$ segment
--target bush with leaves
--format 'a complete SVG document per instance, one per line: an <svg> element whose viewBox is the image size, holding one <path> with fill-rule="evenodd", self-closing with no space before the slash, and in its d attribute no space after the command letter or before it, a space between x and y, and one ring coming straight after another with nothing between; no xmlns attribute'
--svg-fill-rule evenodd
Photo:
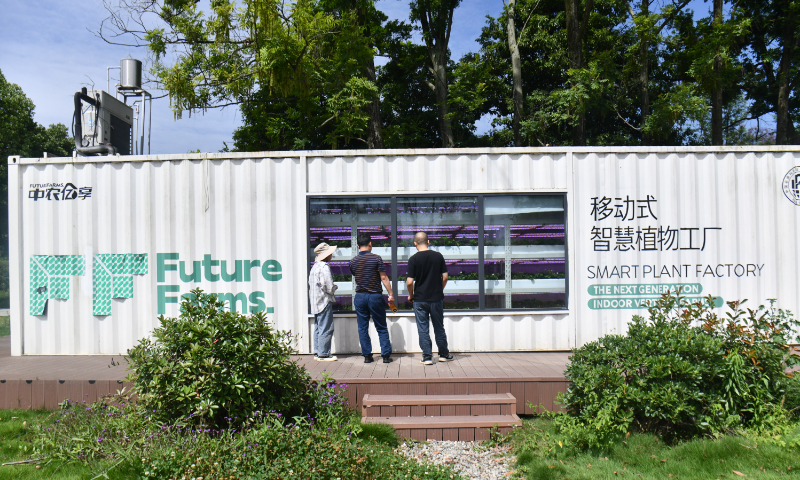
<svg viewBox="0 0 800 480"><path fill-rule="evenodd" d="M33 456L61 465L77 462L90 466L97 472L96 478L129 478L184 479L188 478L261 479L298 478L331 479L409 479L446 480L461 478L449 467L420 464L394 451L400 440L391 426L376 424L361 425L359 413L346 407L346 398L341 394L344 385L324 376L320 381L311 383L311 413L292 418L277 412L247 414L243 422L216 429L181 420L175 423L161 423L123 392L93 404L77 401L65 401L59 410L34 427L40 430Z"/></svg>
<svg viewBox="0 0 800 480"><path fill-rule="evenodd" d="M311 381L307 372L290 357L295 351L292 345L293 338L290 333L276 330L271 326L263 312L245 315L227 310L217 296L195 289L182 300L179 318L160 317L160 326L154 330L152 339L142 339L129 353L132 381L140 402L158 420L168 422L190 419L192 423L216 428L243 422L249 413L274 411L290 416L303 415L310 410L312 401L310 393Z"/></svg>
<svg viewBox="0 0 800 480"><path fill-rule="evenodd" d="M713 297L691 305L684 297L667 294L649 307L649 318L634 316L626 335L608 335L574 350L565 374L573 382L561 400L568 414L555 417L556 426L574 440L574 446L603 448L613 444L621 436L633 430L656 433L670 440L729 431L749 431L758 434L776 434L787 424L789 414L784 405L786 389L790 386L792 374L787 370L798 363L798 356L790 343L800 323L788 312L775 308L773 300L769 307L743 310L740 302L728 302L729 311L723 317L714 312Z"/></svg>

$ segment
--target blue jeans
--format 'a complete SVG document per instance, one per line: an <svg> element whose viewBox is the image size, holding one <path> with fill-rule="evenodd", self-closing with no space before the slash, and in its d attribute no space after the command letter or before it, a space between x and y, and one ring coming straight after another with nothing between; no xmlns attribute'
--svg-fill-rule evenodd
<svg viewBox="0 0 800 480"><path fill-rule="evenodd" d="M392 351L386 320L386 304L382 294L362 293L356 293L354 301L354 305L357 316L357 322L362 356L372 356L372 344L369 335L369 321L371 316L379 337L382 356L386 356L391 355Z"/></svg>
<svg viewBox="0 0 800 480"><path fill-rule="evenodd" d="M315 321L313 337L313 343L314 353L321 357L326 357L330 355L331 343L334 330L333 319L332 304L328 303L321 313L315 314Z"/></svg>
<svg viewBox="0 0 800 480"><path fill-rule="evenodd" d="M423 302L415 301L413 305L419 338L419 345L422 351L424 357L432 357L432 345L429 328L429 317L430 322L433 326L439 356L447 356L449 352L445 330L443 324L443 300L435 302Z"/></svg>

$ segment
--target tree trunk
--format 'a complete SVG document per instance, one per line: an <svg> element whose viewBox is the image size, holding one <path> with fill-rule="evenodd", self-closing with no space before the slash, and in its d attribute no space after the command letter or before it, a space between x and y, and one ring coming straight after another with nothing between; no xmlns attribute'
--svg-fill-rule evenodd
<svg viewBox="0 0 800 480"><path fill-rule="evenodd" d="M711 96L712 109L711 116L711 145L723 145L723 91L720 78L722 67L722 59L718 54L715 58L713 67L715 75L715 80L716 86L713 90ZM714 0L714 18L713 22L715 26L723 24L723 0Z"/></svg>
<svg viewBox="0 0 800 480"><path fill-rule="evenodd" d="M580 0L565 0L568 43L568 56L570 69L579 69L583 68L583 39L591 9L593 4L593 0L587 0L583 21L579 21L578 14ZM573 146L586 146L586 117L585 112L582 108L577 114L577 120L573 130Z"/></svg>
<svg viewBox="0 0 800 480"><path fill-rule="evenodd" d="M376 93L376 96L371 103L366 106L369 114L367 143L369 149L384 149L384 144L382 134L382 121L380 109L380 95ZM367 79L376 84L376 78L374 61L374 57L369 57L365 63L365 67Z"/></svg>
<svg viewBox="0 0 800 480"><path fill-rule="evenodd" d="M369 149L381 149L385 148L382 136L382 121L380 109L380 95L378 92L375 97L366 107L367 112L369 116L368 127L367 145ZM349 6L358 13L359 23L365 27L365 36L370 43L370 47L374 50L375 46L370 23L368 17L368 5L357 0L352 0ZM363 67L364 73L367 79L374 84L376 84L376 73L373 53L365 59Z"/></svg>
<svg viewBox="0 0 800 480"><path fill-rule="evenodd" d="M643 129L650 112L649 97L649 44L646 32L642 32L640 39L640 50L639 48L640 61L639 80L641 92L641 125ZM643 0L641 6L641 15L645 17L649 15L649 0ZM642 145L649 145L652 143L651 136L643 130L642 137Z"/></svg>
<svg viewBox="0 0 800 480"><path fill-rule="evenodd" d="M783 49L777 74L778 88L777 111L776 144L783 145L790 144L797 139L793 123L789 111L789 101L791 92L790 77L791 66L795 51L800 43L800 33L797 32L796 15L788 1L783 37Z"/></svg>
<svg viewBox="0 0 800 480"><path fill-rule="evenodd" d="M448 116L448 89L446 65L446 54L447 48L441 48L438 44L430 55L433 66L435 85L434 83L441 140L443 148L452 148L454 145L451 120Z"/></svg>
<svg viewBox="0 0 800 480"><path fill-rule="evenodd" d="M431 62L431 72L434 77L433 87L436 98L440 135L443 148L452 148L454 144L451 120L448 116L448 94L447 71L448 49L453 19L453 13L460 0L440 0L437 5L432 6L430 2L411 2L411 18L420 22L423 35Z"/></svg>
<svg viewBox="0 0 800 480"><path fill-rule="evenodd" d="M512 61L513 95L513 102L514 106L513 119L514 147L518 147L522 146L522 140L520 132L520 120L523 114L523 100L522 79L521 62L519 50L516 37L515 24L515 0L508 0L507 23L508 39L508 43Z"/></svg>

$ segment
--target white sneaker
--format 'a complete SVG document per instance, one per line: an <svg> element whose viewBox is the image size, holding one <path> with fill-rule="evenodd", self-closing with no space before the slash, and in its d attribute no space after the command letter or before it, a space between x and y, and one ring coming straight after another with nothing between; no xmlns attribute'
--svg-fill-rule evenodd
<svg viewBox="0 0 800 480"><path fill-rule="evenodd" d="M316 358L319 361L328 362L333 361L337 361L338 359L338 357L331 355L324 357L320 356Z"/></svg>

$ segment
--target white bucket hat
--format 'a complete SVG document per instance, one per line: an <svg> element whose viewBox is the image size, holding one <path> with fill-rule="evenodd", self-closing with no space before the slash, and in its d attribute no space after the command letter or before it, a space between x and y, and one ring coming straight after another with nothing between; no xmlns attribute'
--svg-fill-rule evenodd
<svg viewBox="0 0 800 480"><path fill-rule="evenodd" d="M336 251L338 247L329 245L325 242L321 243L314 249L314 253L317 255L315 259L316 262L320 261L326 258L331 255Z"/></svg>

